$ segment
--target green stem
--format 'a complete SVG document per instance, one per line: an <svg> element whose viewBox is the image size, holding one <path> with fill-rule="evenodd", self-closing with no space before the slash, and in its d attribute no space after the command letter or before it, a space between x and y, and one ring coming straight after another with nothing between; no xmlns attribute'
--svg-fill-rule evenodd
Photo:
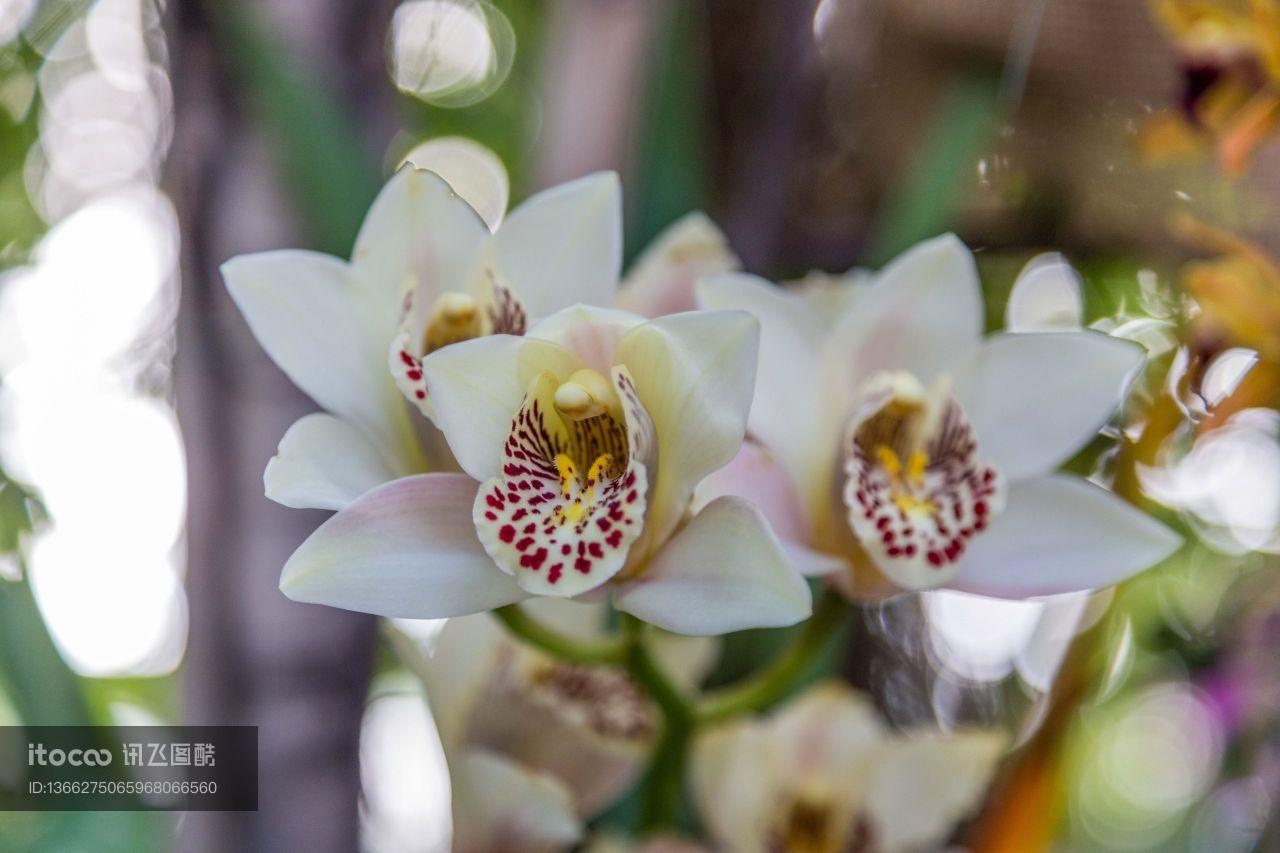
<svg viewBox="0 0 1280 853"><path fill-rule="evenodd" d="M701 702L698 711L699 723L714 723L744 712L763 710L783 698L810 669L819 652L824 648L844 622L848 607L838 594L827 589L818 602L811 617L805 624L793 643L787 648L766 668L750 678L712 693Z"/></svg>
<svg viewBox="0 0 1280 853"><path fill-rule="evenodd" d="M557 658L577 663L605 665L626 665L628 661L628 649L629 641L625 638L611 637L606 639L594 640L571 637L550 628L533 618L517 605L512 604L493 611L511 633L533 646Z"/></svg>
<svg viewBox="0 0 1280 853"><path fill-rule="evenodd" d="M628 672L661 710L663 718L661 735L655 747L642 789L641 810L641 827L648 830L674 827L678 824L684 802L684 781L689 745L697 724L697 715L693 705L664 673L645 640L647 625L634 617L622 613L623 633L628 642Z"/></svg>

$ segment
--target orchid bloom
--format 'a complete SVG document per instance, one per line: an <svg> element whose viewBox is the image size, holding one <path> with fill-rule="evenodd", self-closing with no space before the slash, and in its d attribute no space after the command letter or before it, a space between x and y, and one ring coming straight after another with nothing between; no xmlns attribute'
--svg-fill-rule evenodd
<svg viewBox="0 0 1280 853"><path fill-rule="evenodd" d="M829 683L812 689L769 718L740 720L706 732L695 746L692 769L694 794L704 825L724 849L745 853L785 850L797 853L838 853L853 850L875 853L932 849L945 843L956 823L978 807L1008 740L1002 732L986 730L892 733L881 723L870 701L841 684Z"/></svg>
<svg viewBox="0 0 1280 853"><path fill-rule="evenodd" d="M235 257L222 267L229 291L262 347L293 382L327 411L305 416L288 430L263 476L268 497L290 507L340 509L374 486L422 471L457 469L439 437L403 401L431 415L432 401L422 380L421 357L461 340L495 333L522 334L529 323L575 303L606 305L614 301L621 264L621 217L618 179L611 173L592 175L533 196L504 219L507 177L491 152L465 140L433 140L414 150L374 201L359 232L350 262L312 251L285 250ZM418 166L428 166L448 176L457 190L437 173Z"/></svg>
<svg viewBox="0 0 1280 853"><path fill-rule="evenodd" d="M438 425L465 474L428 474L400 479L367 492L319 528L295 553L284 569L280 586L291 598L390 616L433 618L471 614L538 595L568 598L609 593L618 608L678 634L707 634L791 624L810 614L810 593L760 513L745 501L728 495L690 514L694 489L706 475L729 462L741 445L754 382L759 324L746 312L691 312L650 320L624 312L578 306L552 316L520 336L494 335L454 344L433 353L422 362Z"/></svg>
<svg viewBox="0 0 1280 853"><path fill-rule="evenodd" d="M705 279L698 290L704 308L749 310L762 321L761 360L748 442L737 461L707 481L701 499L727 493L747 495L763 509L805 573L829 575L844 590L863 597L882 594L885 578L901 589L947 586L1009 598L1106 586L1160 561L1179 545L1176 534L1097 485L1053 471L1094 436L1112 414L1145 359L1141 346L1096 332L1074 329L983 335L983 301L973 256L953 235L919 244L876 275L816 284L794 293L742 273Z"/></svg>
<svg viewBox="0 0 1280 853"><path fill-rule="evenodd" d="M657 710L621 669L564 662L514 640L489 614L449 620L431 640L420 640L410 624L389 630L398 656L421 680L444 746L453 786L454 849L474 852L530 849L564 850L582 835L582 821L595 816L631 788L643 770L659 722ZM691 688L706 675L718 648L716 641L655 632L650 637L652 652L675 684ZM569 636L596 639L606 631L604 606L541 598L524 604Z"/></svg>

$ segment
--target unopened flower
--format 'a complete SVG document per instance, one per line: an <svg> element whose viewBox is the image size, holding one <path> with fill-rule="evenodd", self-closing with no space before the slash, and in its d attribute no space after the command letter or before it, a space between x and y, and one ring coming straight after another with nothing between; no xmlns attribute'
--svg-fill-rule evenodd
<svg viewBox="0 0 1280 853"><path fill-rule="evenodd" d="M618 292L617 307L650 317L654 317L696 309L695 285L700 278L737 270L741 263L729 247L726 237L705 214L694 212L684 216L662 231L628 271Z"/></svg>
<svg viewBox="0 0 1280 853"><path fill-rule="evenodd" d="M759 512L740 498L725 496L690 514L693 491L702 479L734 458L743 437L755 374L758 325L746 312L691 312L650 320L624 312L578 307L553 315L523 336L494 335L450 345L423 360L435 407L435 420L465 474L429 474L404 478L368 492L318 529L295 553L284 569L281 588L294 599L387 615L425 618L464 615L511 603L535 594L567 598L607 590L618 608L678 633L705 634L794 623L810 613L809 592Z"/></svg>
<svg viewBox="0 0 1280 853"><path fill-rule="evenodd" d="M984 730L894 733L883 726L869 700L834 682L814 688L767 719L740 720L710 731L696 743L692 771L695 798L705 827L722 846L737 853L766 853L777 850L824 853L854 850L881 853L933 849L945 843L956 823L978 807L1008 739L1002 732Z"/></svg>
<svg viewBox="0 0 1280 853"><path fill-rule="evenodd" d="M237 257L222 266L228 288L262 347L293 382L327 411L301 418L285 435L264 476L267 496L287 506L340 509L372 487L408 474L456 468L438 435L416 419L401 397L429 415L432 407L420 364L423 355L462 340L494 333L522 334L529 323L575 303L610 305L615 297L621 261L620 195L616 175L593 175L534 196L501 221L506 182L495 157L474 145L435 143L416 149L375 200L360 230L350 262L307 250L282 250ZM415 161L451 174L466 199L434 172L417 167ZM487 211L488 224L468 201Z"/></svg>
<svg viewBox="0 0 1280 853"><path fill-rule="evenodd" d="M1012 597L1090 588L1114 583L1165 558L1180 541L1170 530L1104 490L1078 478L1052 473L1106 423L1144 359L1140 346L1104 334L1079 330L995 334L983 340L982 296L972 255L955 237L945 236L916 246L878 274L792 293L754 277L733 274L703 281L699 295L705 307L748 309L762 321L761 363L747 446L737 462L714 477L705 494L743 493L767 510L797 561L808 573L825 573L860 595L876 594L884 576L905 589L947 586Z"/></svg>

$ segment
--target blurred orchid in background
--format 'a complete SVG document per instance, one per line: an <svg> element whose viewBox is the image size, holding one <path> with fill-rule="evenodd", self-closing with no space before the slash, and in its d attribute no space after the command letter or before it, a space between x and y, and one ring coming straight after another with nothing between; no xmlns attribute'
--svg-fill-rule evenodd
<svg viewBox="0 0 1280 853"><path fill-rule="evenodd" d="M744 719L705 732L695 747L692 771L696 798L710 834L727 850L749 853L783 850L801 853L836 853L848 850L888 853L938 848L952 833L954 826L978 807L1008 742L1006 735L991 730L892 733L880 720L869 699L838 683L813 687L765 720Z"/></svg>
<svg viewBox="0 0 1280 853"><path fill-rule="evenodd" d="M451 620L432 638L423 640L410 626L388 629L399 657L421 680L445 749L453 783L454 849L480 853L486 851L566 849L581 838L584 823L612 804L637 782L659 728L659 711L620 667L572 664L531 648L513 639L492 616L484 614ZM676 683L692 688L707 674L718 648L714 640L657 634L651 638L658 662ZM605 607L544 598L522 605L571 636L590 641L606 635Z"/></svg>

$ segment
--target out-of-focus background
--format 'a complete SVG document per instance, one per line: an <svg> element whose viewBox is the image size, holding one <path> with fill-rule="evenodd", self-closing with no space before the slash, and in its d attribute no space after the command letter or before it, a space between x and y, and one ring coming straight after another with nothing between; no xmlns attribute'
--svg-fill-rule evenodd
<svg viewBox="0 0 1280 853"><path fill-rule="evenodd" d="M976 850L1145 850L1238 851L1279 846L1280 575L1280 280L1267 254L1280 248L1280 140L1269 139L1271 83L1262 67L1235 77L1253 42L1180 31L1145 3L1107 0L666 0L0 0L0 723L242 723L260 726L260 811L251 814L0 813L2 851L438 851L450 814L441 748L415 683L392 663L370 617L292 603L277 591L279 567L324 515L278 507L262 497L261 471L288 425L313 407L260 351L226 294L216 267L234 254L295 245L346 256L367 205L402 154L427 137L464 134L496 150L510 172L513 198L601 168L622 173L629 255L684 212L703 208L722 226L747 270L783 279L883 262L916 240L952 228L979 252L993 329L1018 270L1043 251L1062 251L1079 272L1086 322L1144 341L1154 358L1122 423L1141 455L1131 493L1193 539L1173 560L1112 592L1047 602L1003 603L948 592L909 596L860 612L847 673L896 724L974 720L1007 726L1023 746L962 838ZM732 636L716 677L727 678L764 654L776 637ZM1242 104L1264 117L1243 128L1218 115ZM1112 463L1089 450L1072 464L1085 473Z"/></svg>

